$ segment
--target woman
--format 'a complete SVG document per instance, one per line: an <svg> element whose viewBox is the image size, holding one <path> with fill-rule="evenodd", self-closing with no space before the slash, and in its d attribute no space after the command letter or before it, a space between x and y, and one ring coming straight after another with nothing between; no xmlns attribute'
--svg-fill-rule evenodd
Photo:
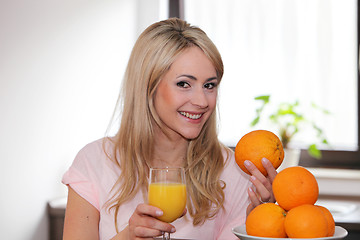
<svg viewBox="0 0 360 240"><path fill-rule="evenodd" d="M173 238L202 239L238 239L231 231L232 227L243 224L249 212L263 201L274 201L271 184L277 172L264 158L264 165L270 177L266 178L248 161L248 168L252 175L250 179L236 165L233 152L218 141L216 129L216 110L217 92L223 73L223 65L221 57L215 46L201 29L191 26L184 21L173 18L150 25L139 37L132 51L127 68L118 104L122 111L120 128L114 137L101 139L89 144L80 151L69 170L64 174L63 183L68 185L69 190L64 229L64 239L151 239L165 232L172 232ZM170 224L156 219L162 213L161 209L146 204L149 169L152 166L160 167L171 166L183 166L186 170L187 190L188 194L187 209L183 216ZM251 183L256 190L252 190Z"/></svg>

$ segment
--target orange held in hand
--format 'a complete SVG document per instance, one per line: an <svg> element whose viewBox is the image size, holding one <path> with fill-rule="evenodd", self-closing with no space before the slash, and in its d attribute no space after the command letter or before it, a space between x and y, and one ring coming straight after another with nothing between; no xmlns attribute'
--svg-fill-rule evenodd
<svg viewBox="0 0 360 240"><path fill-rule="evenodd" d="M244 161L247 160L251 161L262 173L266 177L267 173L261 162L262 158L267 158L271 162L276 170L281 164L283 160L284 156L284 152L282 144L279 138L273 133L269 131L265 130L255 130L244 135L239 141L236 146L235 151L235 160L239 166L245 173L250 174L244 165Z"/></svg>
<svg viewBox="0 0 360 240"><path fill-rule="evenodd" d="M277 202L281 207L287 211L295 207L305 204L315 204L318 198L319 192L318 184L316 179L312 173L306 169L300 166L286 168L278 173L275 178L272 185L273 193L275 198Z"/></svg>
<svg viewBox="0 0 360 240"><path fill-rule="evenodd" d="M284 224L286 213L281 207L273 203L267 203L259 205L250 212L246 220L246 231L248 235L256 236L261 237L282 238L286 238L285 228Z"/></svg>
<svg viewBox="0 0 360 240"><path fill-rule="evenodd" d="M288 212L285 221L285 230L289 238L313 238L328 237L328 227L326 218L324 214L320 208L314 205L306 204L293 208Z"/></svg>

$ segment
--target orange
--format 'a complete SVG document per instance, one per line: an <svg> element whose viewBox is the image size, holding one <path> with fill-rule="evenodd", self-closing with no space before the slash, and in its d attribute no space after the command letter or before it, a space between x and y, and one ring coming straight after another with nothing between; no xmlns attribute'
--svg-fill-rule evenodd
<svg viewBox="0 0 360 240"><path fill-rule="evenodd" d="M267 172L263 166L261 162L261 158L266 158L271 162L275 169L279 167L282 162L284 158L284 152L282 144L279 138L273 133L269 131L265 130L255 130L244 135L239 141L236 146L235 151L235 159L240 168L246 173L251 174L244 165L244 161L247 160L251 161L262 173L265 176L267 176Z"/></svg>
<svg viewBox="0 0 360 240"><path fill-rule="evenodd" d="M246 220L246 231L248 235L261 237L286 238L284 223L286 215L286 211L276 204L272 203L266 203L257 206L250 212Z"/></svg>
<svg viewBox="0 0 360 240"><path fill-rule="evenodd" d="M334 235L335 231L335 222L333 217L331 213L326 207L319 205L314 205L320 208L323 212L327 220L328 226L328 232L327 236L330 237Z"/></svg>
<svg viewBox="0 0 360 240"><path fill-rule="evenodd" d="M286 218L284 223L286 232L289 238L315 238L326 237L328 233L328 229L327 222L326 218L321 209L314 205L305 204L300 206L293 208L287 213Z"/></svg>
<svg viewBox="0 0 360 240"><path fill-rule="evenodd" d="M287 211L295 207L305 204L315 204L318 198L319 193L319 189L318 184L316 179L312 173L306 169L300 166L286 168L278 173L275 177L272 186L274 196L277 202L281 207Z"/></svg>

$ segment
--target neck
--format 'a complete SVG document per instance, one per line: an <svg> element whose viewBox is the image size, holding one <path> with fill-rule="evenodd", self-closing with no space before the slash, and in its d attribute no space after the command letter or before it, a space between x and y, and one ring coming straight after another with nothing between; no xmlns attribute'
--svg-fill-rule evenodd
<svg viewBox="0 0 360 240"><path fill-rule="evenodd" d="M151 162L151 166L158 167L183 167L185 164L187 149L189 141L180 136L172 139L169 139L165 134L161 133L156 135L155 142L154 154L153 158Z"/></svg>

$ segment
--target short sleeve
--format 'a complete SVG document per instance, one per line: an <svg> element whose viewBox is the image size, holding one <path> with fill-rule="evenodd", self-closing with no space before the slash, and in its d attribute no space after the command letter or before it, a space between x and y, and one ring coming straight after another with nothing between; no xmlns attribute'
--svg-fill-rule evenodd
<svg viewBox="0 0 360 240"><path fill-rule="evenodd" d="M67 185L71 187L74 191L100 211L98 191L97 190L96 185L98 181L97 179L97 175L95 172L97 167L94 163L94 156L90 153L94 151L93 150L91 145L87 145L78 153L69 169L65 173L62 179L62 183Z"/></svg>

